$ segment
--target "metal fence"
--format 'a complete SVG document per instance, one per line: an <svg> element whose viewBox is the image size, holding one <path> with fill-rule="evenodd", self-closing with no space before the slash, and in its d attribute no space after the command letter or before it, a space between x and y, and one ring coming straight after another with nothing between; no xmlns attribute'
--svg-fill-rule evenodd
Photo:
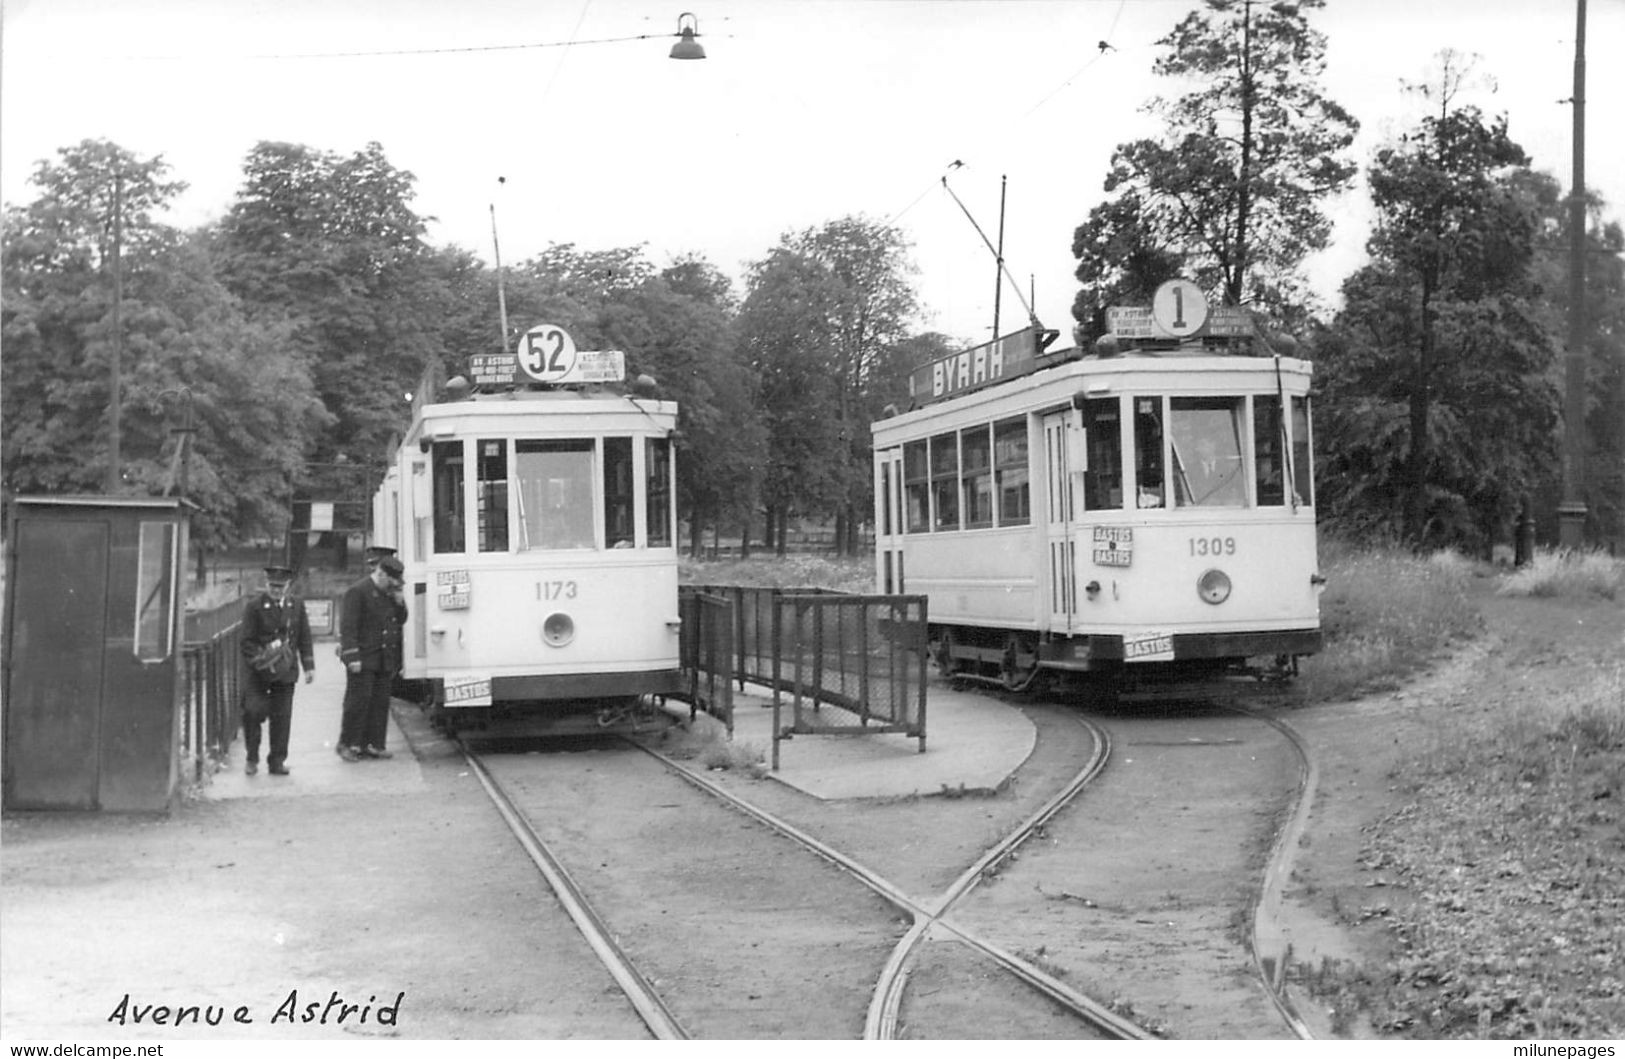
<svg viewBox="0 0 1625 1059"><path fill-rule="evenodd" d="M709 678L757 683L773 691L773 768L779 767L779 741L797 734L866 734L901 733L918 740L921 753L926 747L926 601L924 596L860 595L813 589L756 588L739 586L693 586L684 589L685 598L708 598L715 613L726 602L731 622L709 612L698 625L684 617L685 660L706 658L717 667ZM724 644L723 625L730 628ZM724 668L723 654L732 654ZM731 698L728 719L731 732Z"/></svg>
<svg viewBox="0 0 1625 1059"><path fill-rule="evenodd" d="M242 600L233 600L210 610L188 613L185 617L183 652L183 701L180 754L183 767L190 769L193 782L200 782L214 762L225 755L237 735L239 715Z"/></svg>
<svg viewBox="0 0 1625 1059"><path fill-rule="evenodd" d="M703 710L722 721L731 737L733 730L733 692L735 648L735 610L733 601L727 596L703 589L681 588L679 598L681 629L679 646L680 666L686 685L692 720L696 711Z"/></svg>

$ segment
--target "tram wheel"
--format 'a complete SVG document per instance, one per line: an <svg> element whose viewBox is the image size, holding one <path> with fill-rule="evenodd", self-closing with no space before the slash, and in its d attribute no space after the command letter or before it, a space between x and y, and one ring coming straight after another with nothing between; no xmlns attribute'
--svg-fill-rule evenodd
<svg viewBox="0 0 1625 1059"><path fill-rule="evenodd" d="M1026 650L1028 646L1018 633L1010 633L1006 639L1002 658L1000 664L1000 681L1006 689L1013 692L1024 691L1031 685L1039 670L1036 651ZM1024 666L1022 660L1024 654L1031 662Z"/></svg>

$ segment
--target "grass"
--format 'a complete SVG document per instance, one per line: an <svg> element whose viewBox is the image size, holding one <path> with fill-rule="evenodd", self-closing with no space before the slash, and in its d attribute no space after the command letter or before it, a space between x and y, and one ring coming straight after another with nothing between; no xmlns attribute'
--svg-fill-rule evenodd
<svg viewBox="0 0 1625 1059"><path fill-rule="evenodd" d="M798 554L781 558L771 555L741 560L682 560L679 565L679 580L685 584L786 588L820 588L856 593L874 592L874 559L872 555L850 557Z"/></svg>
<svg viewBox="0 0 1625 1059"><path fill-rule="evenodd" d="M1420 558L1397 548L1364 548L1334 540L1322 543L1320 568L1329 580L1321 601L1324 651L1304 663L1296 691L1303 701L1329 701L1393 688L1437 658L1443 650L1477 634L1482 625L1467 598L1476 564L1450 551Z"/></svg>
<svg viewBox="0 0 1625 1059"><path fill-rule="evenodd" d="M1592 597L1614 600L1625 594L1625 564L1601 552L1542 551L1536 554L1531 562L1506 578L1497 590L1501 595L1544 598L1561 597Z"/></svg>

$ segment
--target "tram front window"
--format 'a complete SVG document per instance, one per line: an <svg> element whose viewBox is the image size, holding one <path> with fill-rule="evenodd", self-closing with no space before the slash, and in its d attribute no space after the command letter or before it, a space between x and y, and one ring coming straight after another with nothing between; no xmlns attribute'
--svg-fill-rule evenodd
<svg viewBox="0 0 1625 1059"><path fill-rule="evenodd" d="M483 552L505 552L509 549L508 509L507 443L505 439L483 439L477 442L477 489L476 494L478 551Z"/></svg>
<svg viewBox="0 0 1625 1059"><path fill-rule="evenodd" d="M1134 398L1134 429L1137 506L1141 508L1159 508L1165 505L1163 474L1164 463L1163 444L1163 431L1160 397L1140 396Z"/></svg>
<svg viewBox="0 0 1625 1059"><path fill-rule="evenodd" d="M1120 408L1118 398L1112 397L1085 399L1083 409L1088 465L1084 477L1084 497L1086 510L1119 510L1123 508L1122 465L1122 451L1120 427Z"/></svg>
<svg viewBox="0 0 1625 1059"><path fill-rule="evenodd" d="M434 519L433 530L434 551L438 554L463 552L465 546L464 541L466 517L463 488L464 478L463 441L433 442L432 455L432 474Z"/></svg>
<svg viewBox="0 0 1625 1059"><path fill-rule="evenodd" d="M1236 397L1209 398L1175 397L1170 400L1169 428L1175 504L1181 507L1239 507L1247 504L1247 487L1242 446L1244 401Z"/></svg>
<svg viewBox="0 0 1625 1059"><path fill-rule="evenodd" d="M593 441L589 439L519 440L515 446L515 480L517 489L519 532L518 551L592 548L595 544L593 525Z"/></svg>

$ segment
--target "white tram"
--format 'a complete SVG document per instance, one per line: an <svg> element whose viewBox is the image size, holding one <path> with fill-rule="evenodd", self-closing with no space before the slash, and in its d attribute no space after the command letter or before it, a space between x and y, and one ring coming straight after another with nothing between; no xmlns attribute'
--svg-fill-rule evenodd
<svg viewBox="0 0 1625 1059"><path fill-rule="evenodd" d="M1161 288L1151 309L1110 310L1112 332L1093 349L1045 350L1046 333L1035 327L933 363L914 373L914 407L874 424L878 591L927 594L932 654L944 673L1025 689L1041 677L1087 676L1112 692L1233 673L1289 675L1321 645L1309 395L1311 364L1269 352L1242 310L1208 307L1193 284L1178 280Z"/></svg>
<svg viewBox="0 0 1625 1059"><path fill-rule="evenodd" d="M563 330L542 326L525 335L517 355L472 357L471 384L455 379L447 388L457 399L417 405L410 428L394 452L373 506L373 543L396 548L407 570L409 618L404 637L404 679L423 689L435 722L450 731L477 728L496 733L571 733L654 723L653 697L679 690L679 620L673 449L677 404L623 389L624 358L620 352L576 351Z"/></svg>

